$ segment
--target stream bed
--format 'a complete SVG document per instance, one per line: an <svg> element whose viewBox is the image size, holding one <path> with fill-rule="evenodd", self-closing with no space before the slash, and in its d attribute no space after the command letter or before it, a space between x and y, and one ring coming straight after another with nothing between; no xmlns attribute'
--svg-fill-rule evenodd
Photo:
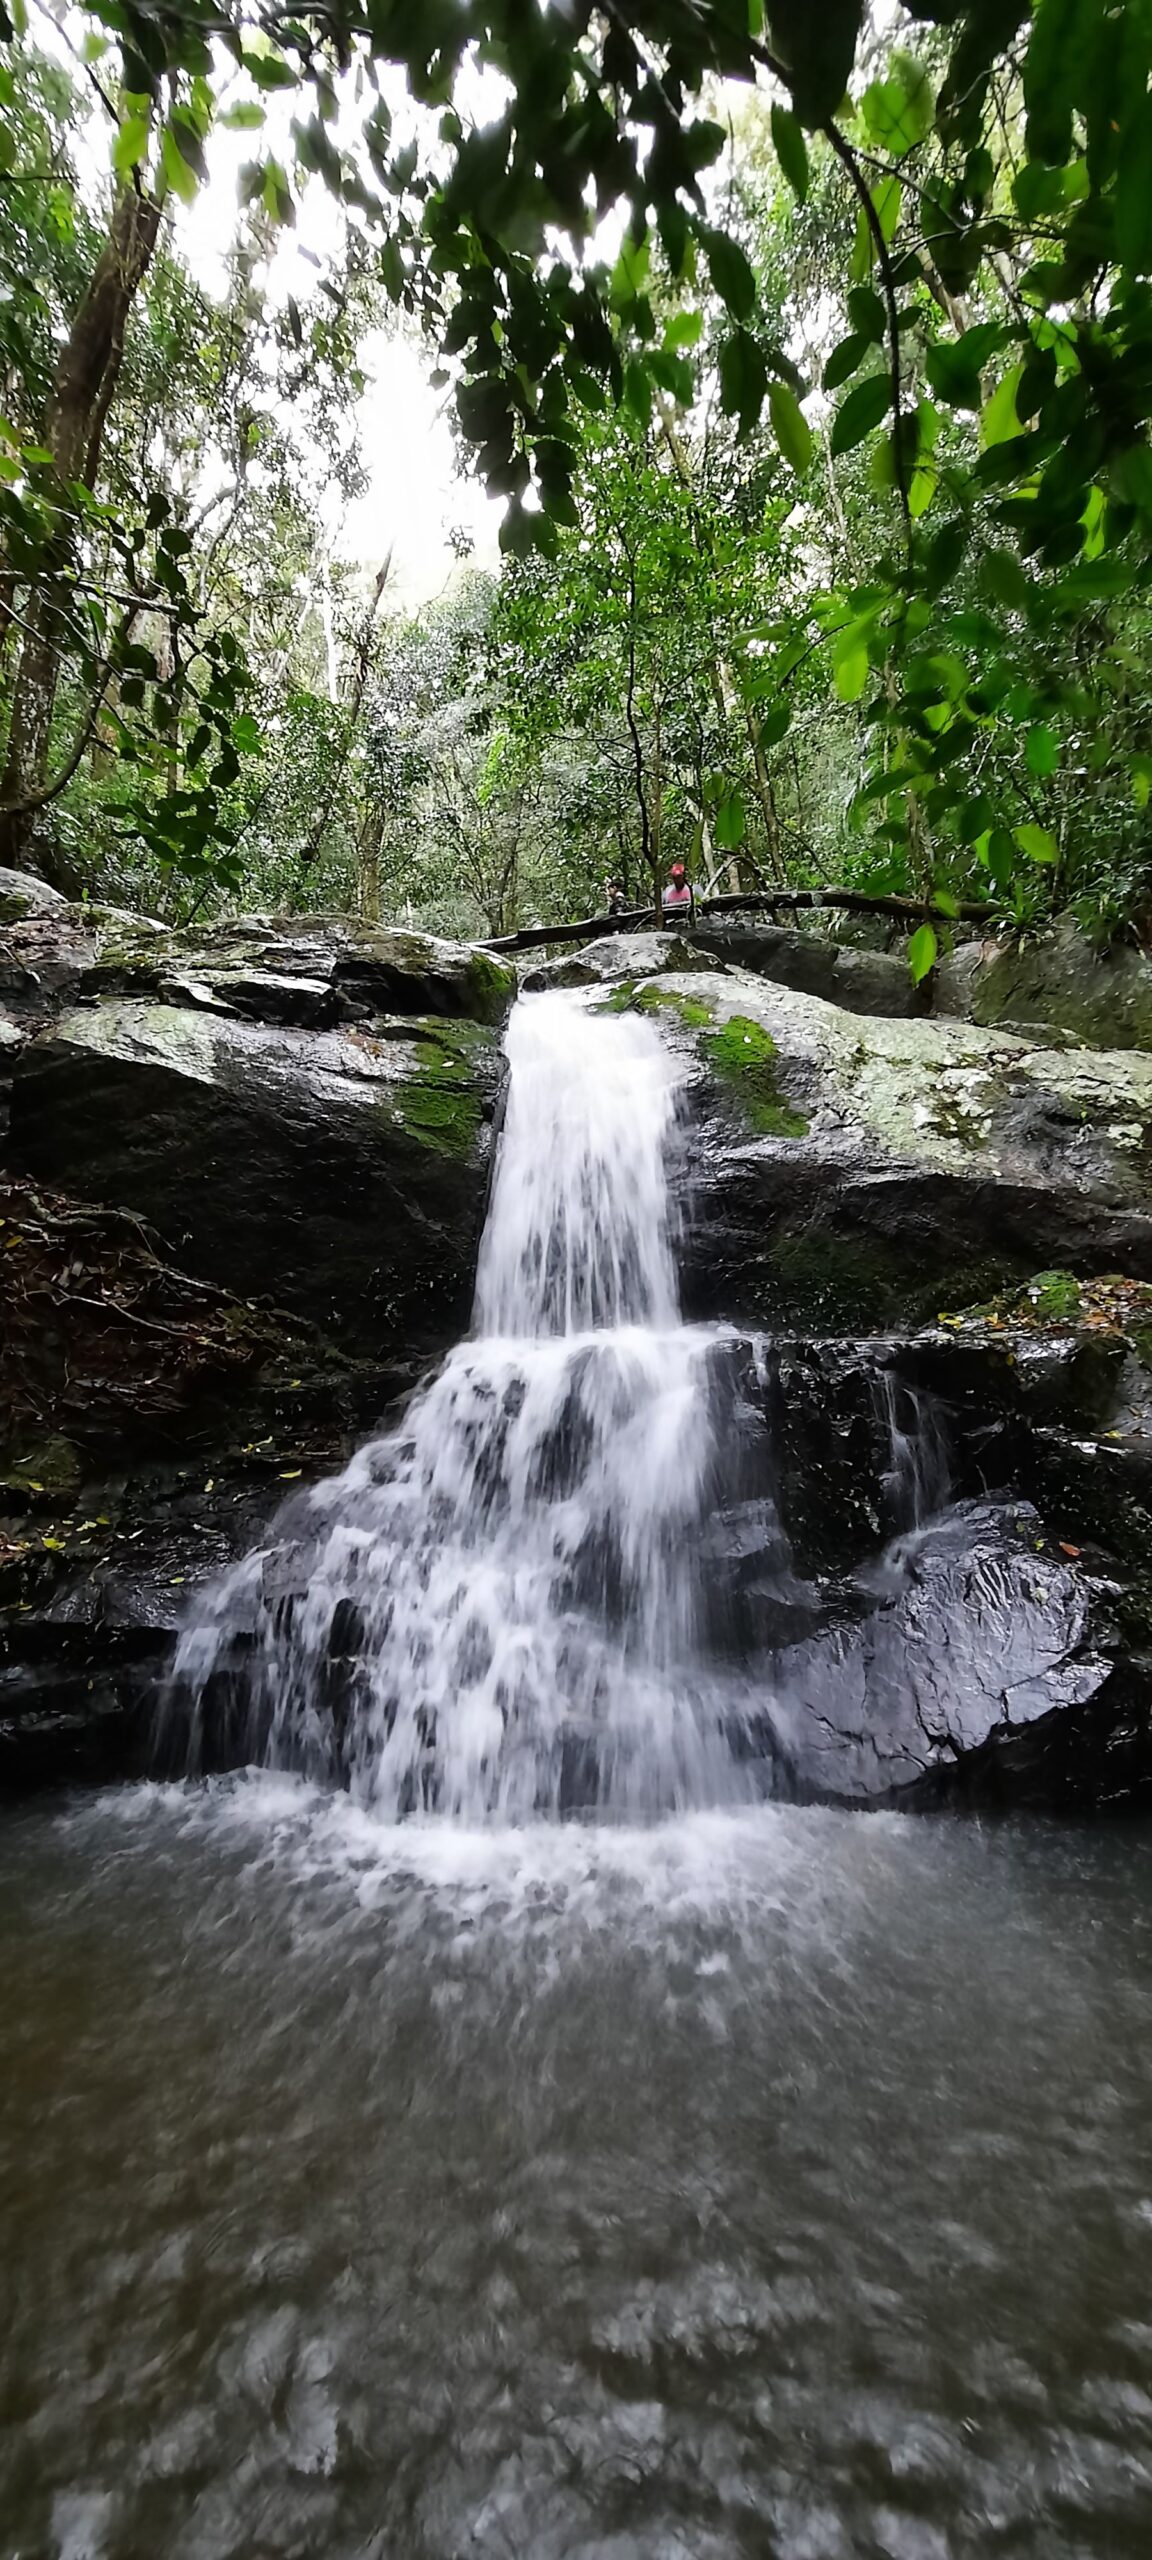
<svg viewBox="0 0 1152 2560"><path fill-rule="evenodd" d="M292 1775L251 1775L38 1803L6 1816L0 1911L0 2251L7 2313L0 2345L0 2547L6 2560L748 2560L1146 2560L1152 2534L1152 1842L1147 1830L994 1826L766 1806L691 1813L653 1826L388 1824Z"/></svg>

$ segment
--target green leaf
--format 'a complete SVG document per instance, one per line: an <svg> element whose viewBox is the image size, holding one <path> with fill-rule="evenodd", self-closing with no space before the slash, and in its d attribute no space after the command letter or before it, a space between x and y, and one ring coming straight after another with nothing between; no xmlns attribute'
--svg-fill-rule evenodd
<svg viewBox="0 0 1152 2560"><path fill-rule="evenodd" d="M1115 194L1115 243L1123 263L1138 275L1152 274L1152 96L1145 95L1124 105Z"/></svg>
<svg viewBox="0 0 1152 2560"><path fill-rule="evenodd" d="M673 315L666 325L663 342L665 349L671 352L678 352L697 345L702 334L703 316L701 310L683 310Z"/></svg>
<svg viewBox="0 0 1152 2560"><path fill-rule="evenodd" d="M1059 745L1052 729L1041 722L1029 730L1026 742L1026 761L1029 772L1036 778L1048 778L1056 772L1059 761Z"/></svg>
<svg viewBox="0 0 1152 2560"><path fill-rule="evenodd" d="M823 126L839 107L847 89L854 64L863 13L863 0L808 0L767 0L767 16L774 49L787 66L787 77L797 117L810 130Z"/></svg>
<svg viewBox="0 0 1152 2560"><path fill-rule="evenodd" d="M165 177L174 194L186 205L191 205L195 200L200 183L199 176L186 157L170 123L164 130L161 148L162 166Z"/></svg>
<svg viewBox="0 0 1152 2560"><path fill-rule="evenodd" d="M925 368L934 391L949 406L978 410L981 405L981 374L992 353L1004 341L1005 331L1000 323L988 322L969 329L955 341L939 340L925 349Z"/></svg>
<svg viewBox="0 0 1152 2560"><path fill-rule="evenodd" d="M220 114L217 120L221 127L231 130L256 130L264 125L267 110L257 101L241 101Z"/></svg>
<svg viewBox="0 0 1152 2560"><path fill-rule="evenodd" d="M808 194L810 178L808 154L803 130L796 116L779 104L774 104L771 111L771 128L773 141L783 174L798 201L804 203Z"/></svg>
<svg viewBox="0 0 1152 2560"><path fill-rule="evenodd" d="M1007 550L993 549L985 553L980 565L981 580L992 599L1014 612L1026 613L1032 598L1033 589L1018 559Z"/></svg>
<svg viewBox="0 0 1152 2560"><path fill-rule="evenodd" d="M796 473L802 476L807 469L811 458L812 434L796 396L787 384L774 380L769 388L768 403L772 426L781 451Z"/></svg>
<svg viewBox="0 0 1152 2560"><path fill-rule="evenodd" d="M1063 164L1071 152L1073 115L1091 95L1098 48L1106 41L1118 42L1118 33L1105 37L1097 0L1038 0L1024 70L1024 96L1027 113L1026 145L1030 156L1053 165Z"/></svg>
<svg viewBox="0 0 1152 2560"><path fill-rule="evenodd" d="M724 305L737 320L746 321L752 314L756 301L756 285L754 273L742 247L726 234L716 230L707 230L703 236L705 254L713 286Z"/></svg>
<svg viewBox="0 0 1152 2560"><path fill-rule="evenodd" d="M903 198L903 190L900 181L893 177L886 177L879 180L871 190L873 202L885 244L890 247L899 224Z"/></svg>
<svg viewBox="0 0 1152 2560"><path fill-rule="evenodd" d="M933 893L933 903L940 913L951 920L959 917L959 902L951 892L938 887Z"/></svg>
<svg viewBox="0 0 1152 2560"><path fill-rule="evenodd" d="M499 528L499 542L501 551L523 561L528 557L534 547L536 538L534 520L515 498L509 506Z"/></svg>
<svg viewBox="0 0 1152 2560"><path fill-rule="evenodd" d="M738 417L741 436L747 436L755 426L760 416L768 381L766 361L757 341L746 331L739 330L721 344L719 355L721 401L725 414Z"/></svg>
<svg viewBox="0 0 1152 2560"><path fill-rule="evenodd" d="M897 156L909 151L925 138L934 120L934 96L926 68L905 53L892 54L886 76L869 84L860 103L860 112L869 139L881 150Z"/></svg>
<svg viewBox="0 0 1152 2560"><path fill-rule="evenodd" d="M831 450L835 457L850 451L886 418L891 402L891 384L886 374L877 373L866 378L849 393L837 412L832 429Z"/></svg>
<svg viewBox="0 0 1152 2560"><path fill-rule="evenodd" d="M1021 422L1017 413L1017 393L1025 370L1022 362L1009 369L983 406L980 416L980 433L983 446L988 447L1017 436L1021 431Z"/></svg>
<svg viewBox="0 0 1152 2560"><path fill-rule="evenodd" d="M149 114L145 111L134 111L126 115L118 130L113 147L112 159L114 169L118 175L126 176L144 160L148 149L150 126Z"/></svg>
<svg viewBox="0 0 1152 2560"><path fill-rule="evenodd" d="M1133 443L1115 457L1109 475L1112 488L1118 496L1140 509L1147 516L1152 516L1152 450L1145 443Z"/></svg>
<svg viewBox="0 0 1152 2560"><path fill-rule="evenodd" d="M637 242L626 236L613 269L610 284L610 298L613 309L627 310L645 289L650 266L650 245L646 237Z"/></svg>
<svg viewBox="0 0 1152 2560"><path fill-rule="evenodd" d="M938 952L938 941L936 932L932 924L926 923L919 927L911 937L908 946L908 966L914 984L919 984L934 967Z"/></svg>
<svg viewBox="0 0 1152 2560"><path fill-rule="evenodd" d="M869 670L868 637L870 623L868 619L852 623L836 636L833 646L833 679L836 691L842 701L851 702L858 700L866 686Z"/></svg>
<svg viewBox="0 0 1152 2560"><path fill-rule="evenodd" d="M290 61L273 49L266 38L242 46L242 66L258 86L266 91L299 86L299 74Z"/></svg>
<svg viewBox="0 0 1152 2560"><path fill-rule="evenodd" d="M1031 821L1016 827L1013 831L1014 840L1019 849L1031 860L1039 864L1054 865L1059 861L1059 848L1056 838L1046 829Z"/></svg>
<svg viewBox="0 0 1152 2560"><path fill-rule="evenodd" d="M722 799L717 812L715 831L715 841L718 849L725 851L736 851L743 842L745 833L745 809L742 793L737 789L731 789Z"/></svg>
<svg viewBox="0 0 1152 2560"><path fill-rule="evenodd" d="M852 334L840 341L829 356L822 375L822 387L826 392L840 388L858 368L869 349L871 341L858 334Z"/></svg>
<svg viewBox="0 0 1152 2560"><path fill-rule="evenodd" d="M651 378L644 364L634 358L625 366L623 392L624 405L642 428L650 425L653 409L653 395Z"/></svg>
<svg viewBox="0 0 1152 2560"><path fill-rule="evenodd" d="M876 290L868 284L861 284L850 290L846 299L853 330L869 342L882 343L887 335L888 321L885 306Z"/></svg>
<svg viewBox="0 0 1152 2560"><path fill-rule="evenodd" d="M769 707L758 722L758 732L761 745L767 748L780 743L791 725L792 709L789 701L785 699Z"/></svg>

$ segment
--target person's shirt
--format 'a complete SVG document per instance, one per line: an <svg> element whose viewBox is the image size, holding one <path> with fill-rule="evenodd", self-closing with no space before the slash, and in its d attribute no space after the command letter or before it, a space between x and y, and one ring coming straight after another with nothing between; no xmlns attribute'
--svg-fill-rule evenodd
<svg viewBox="0 0 1152 2560"><path fill-rule="evenodd" d="M686 881L678 885L671 882L665 885L662 895L663 912L677 914L690 913L693 905L693 894L690 884Z"/></svg>

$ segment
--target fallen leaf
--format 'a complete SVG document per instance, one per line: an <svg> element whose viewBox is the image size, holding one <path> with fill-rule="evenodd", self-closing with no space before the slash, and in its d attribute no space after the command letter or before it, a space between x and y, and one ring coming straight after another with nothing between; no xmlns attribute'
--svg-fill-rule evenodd
<svg viewBox="0 0 1152 2560"><path fill-rule="evenodd" d="M302 1473L302 1468L297 1468L293 1469L285 1470L280 1471L280 1480L293 1480L300 1477Z"/></svg>
<svg viewBox="0 0 1152 2560"><path fill-rule="evenodd" d="M54 1552L65 1552L65 1544L63 1540L48 1535L44 1535L41 1542L44 1547Z"/></svg>
<svg viewBox="0 0 1152 2560"><path fill-rule="evenodd" d="M215 1479L208 1479L205 1484L203 1490L209 1494L215 1489Z"/></svg>
<svg viewBox="0 0 1152 2560"><path fill-rule="evenodd" d="M1078 1546L1062 1540L1057 1542L1061 1553L1073 1559L1078 1559L1081 1554L1081 1550Z"/></svg>

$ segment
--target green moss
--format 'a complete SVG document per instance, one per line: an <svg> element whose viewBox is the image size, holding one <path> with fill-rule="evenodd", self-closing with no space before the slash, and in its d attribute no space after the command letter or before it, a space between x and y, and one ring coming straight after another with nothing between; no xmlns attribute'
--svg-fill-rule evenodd
<svg viewBox="0 0 1152 2560"><path fill-rule="evenodd" d="M481 1023L498 1025L503 1022L516 994L516 981L514 971L488 954L475 949L471 956L468 969L470 996L473 1018Z"/></svg>
<svg viewBox="0 0 1152 2560"><path fill-rule="evenodd" d="M855 1329L883 1322L899 1302L902 1273L896 1257L883 1244L815 1231L793 1232L785 1230L775 1240L768 1255L779 1288L778 1312L808 1321L816 1317L834 1328Z"/></svg>
<svg viewBox="0 0 1152 2560"><path fill-rule="evenodd" d="M1058 1269L1043 1272L1029 1282L1026 1292L1038 1315L1044 1318L1062 1320L1077 1317L1080 1311L1081 1297L1080 1284L1070 1272Z"/></svg>
<svg viewBox="0 0 1152 2560"><path fill-rule="evenodd" d="M651 1015L670 1010L675 1011L686 1029L702 1029L709 1025L713 1018L710 1006L700 998L691 996L678 989L662 986L654 982L625 981L594 1009L599 1012L615 1014L631 1011Z"/></svg>
<svg viewBox="0 0 1152 2560"><path fill-rule="evenodd" d="M808 1118L793 1108L779 1090L776 1065L777 1045L765 1028L748 1017L735 1015L701 1044L712 1068L737 1101L745 1118L757 1134L793 1138L808 1134Z"/></svg>
<svg viewBox="0 0 1152 2560"><path fill-rule="evenodd" d="M465 1052L472 1044L466 1035L473 1026L459 1025L463 1037L458 1048L434 1040L422 1025L419 1066L393 1086L382 1106L390 1120L418 1142L442 1154L466 1160L473 1152L483 1115Z"/></svg>

